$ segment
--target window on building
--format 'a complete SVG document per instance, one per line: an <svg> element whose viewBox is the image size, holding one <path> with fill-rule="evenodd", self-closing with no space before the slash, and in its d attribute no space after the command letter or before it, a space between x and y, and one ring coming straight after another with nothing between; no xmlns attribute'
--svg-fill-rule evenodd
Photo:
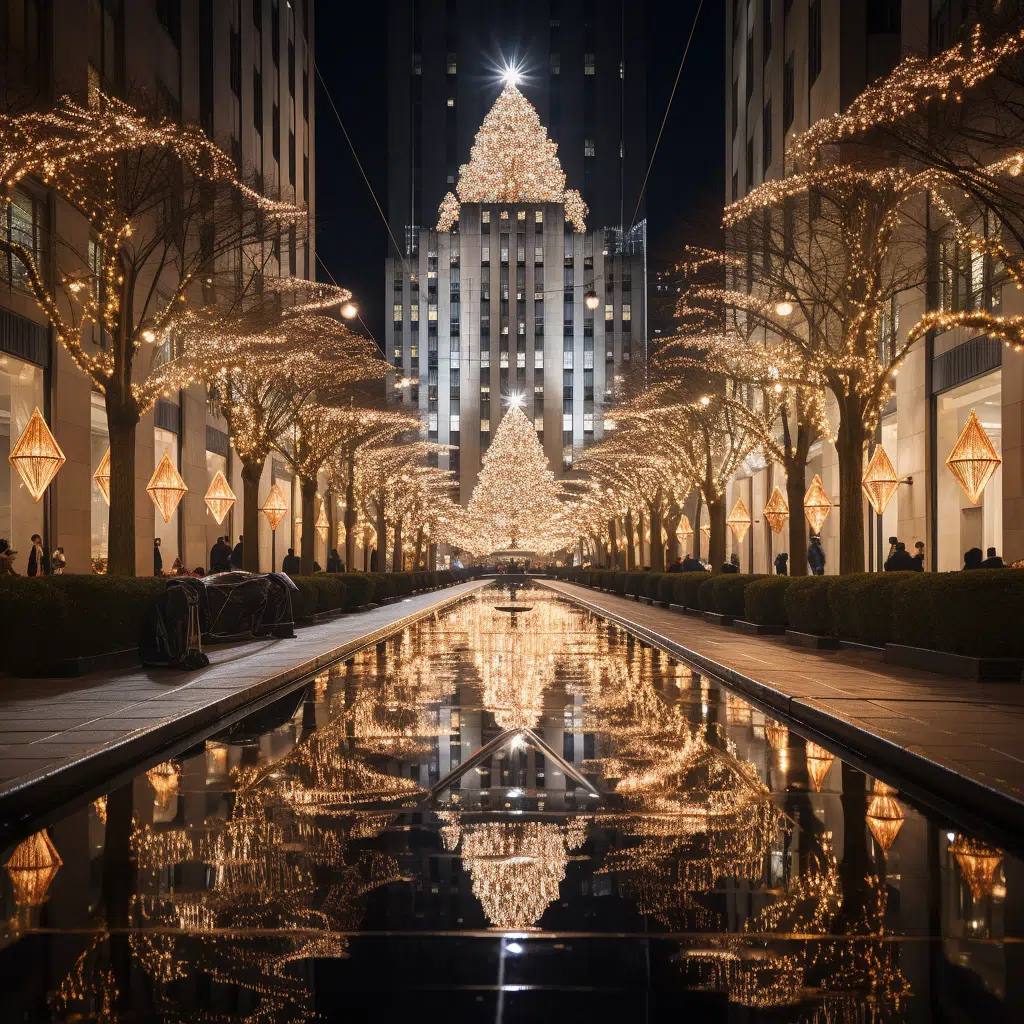
<svg viewBox="0 0 1024 1024"><path fill-rule="evenodd" d="M584 75L595 75L595 55L592 53L584 53Z"/></svg>
<svg viewBox="0 0 1024 1024"><path fill-rule="evenodd" d="M731 102L731 122L732 130L731 134L735 136L738 126L738 114L739 110L738 91L738 79L733 79L732 83Z"/></svg>
<svg viewBox="0 0 1024 1024"><path fill-rule="evenodd" d="M752 187L754 180L754 143L753 138L748 138L746 146L745 159L745 186L748 191Z"/></svg>
<svg viewBox="0 0 1024 1024"><path fill-rule="evenodd" d="M772 116L772 105L770 99L764 106L762 122L762 139L763 147L762 175L766 178L772 159L772 137L773 133Z"/></svg>
<svg viewBox="0 0 1024 1024"><path fill-rule="evenodd" d="M762 44L762 58L764 63L767 63L772 47L772 36L773 32L772 13L772 7L774 0L762 0L762 27L763 31Z"/></svg>
<svg viewBox="0 0 1024 1024"><path fill-rule="evenodd" d="M821 72L822 50L822 38L821 5L820 0L812 0L808 10L808 66L809 81L812 86Z"/></svg>
<svg viewBox="0 0 1024 1024"><path fill-rule="evenodd" d="M785 62L783 76L783 132L788 132L793 123L795 112L795 77L794 56L792 53Z"/></svg>
<svg viewBox="0 0 1024 1024"><path fill-rule="evenodd" d="M731 199L735 202L738 198L739 189L738 182L738 171L734 171L732 175L731 192Z"/></svg>
<svg viewBox="0 0 1024 1024"><path fill-rule="evenodd" d="M595 157L595 145L594 140L589 138L584 140L584 153L585 157Z"/></svg>
<svg viewBox="0 0 1024 1024"><path fill-rule="evenodd" d="M448 53L446 59L446 73L449 75L455 75L457 72L457 61L455 53Z"/></svg>
<svg viewBox="0 0 1024 1024"><path fill-rule="evenodd" d="M898 34L901 30L901 0L868 0L866 11L866 30L868 34Z"/></svg>
<svg viewBox="0 0 1024 1024"><path fill-rule="evenodd" d="M754 39L752 34L747 36L746 45L746 98L749 100L753 93L754 87Z"/></svg>
<svg viewBox="0 0 1024 1024"><path fill-rule="evenodd" d="M37 269L45 276L43 262L45 250L46 218L46 202L23 189L15 188L3 216L3 231L9 243L18 244L27 249ZM29 276L22 261L13 255L3 254L0 258L0 279L5 284L25 290L29 290ZM98 281L98 275L94 275L94 288Z"/></svg>
<svg viewBox="0 0 1024 1024"><path fill-rule="evenodd" d="M622 305L622 319L625 323L631 320L631 303L625 302Z"/></svg>
<svg viewBox="0 0 1024 1024"><path fill-rule="evenodd" d="M560 75L560 56L557 52L550 55L550 73L553 75Z"/></svg>

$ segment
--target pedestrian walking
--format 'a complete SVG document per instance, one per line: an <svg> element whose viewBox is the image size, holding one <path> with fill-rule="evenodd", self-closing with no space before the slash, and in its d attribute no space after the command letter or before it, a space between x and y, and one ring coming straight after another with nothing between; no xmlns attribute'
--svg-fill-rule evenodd
<svg viewBox="0 0 1024 1024"><path fill-rule="evenodd" d="M997 555L995 547L989 547L986 552L987 556L981 563L981 568L1004 568L1005 565L1001 557Z"/></svg>
<svg viewBox="0 0 1024 1024"><path fill-rule="evenodd" d="M824 574L826 562L826 556L824 550L821 545L820 537L814 534L811 538L807 554L807 560L813 575L819 576Z"/></svg>
<svg viewBox="0 0 1024 1024"><path fill-rule="evenodd" d="M210 551L209 565L211 574L230 571L232 558L232 550L228 542L228 537L218 537L217 541Z"/></svg>
<svg viewBox="0 0 1024 1024"><path fill-rule="evenodd" d="M49 573L49 558L43 550L42 539L39 534L33 534L31 538L31 548L28 561L27 576L32 577L41 576Z"/></svg>
<svg viewBox="0 0 1024 1024"><path fill-rule="evenodd" d="M780 552L775 556L774 563L775 571L777 575L788 575L788 552Z"/></svg>
<svg viewBox="0 0 1024 1024"><path fill-rule="evenodd" d="M968 550L964 553L964 560L963 571L983 568L983 555L980 548L975 547Z"/></svg>
<svg viewBox="0 0 1024 1024"><path fill-rule="evenodd" d="M64 551L62 547L58 546L53 553L52 557L53 575L63 575L66 567L66 559Z"/></svg>
<svg viewBox="0 0 1024 1024"><path fill-rule="evenodd" d="M285 574L292 575L297 575L300 571L300 560L295 554L293 548L288 548L287 554L283 560L282 570Z"/></svg>
<svg viewBox="0 0 1024 1024"><path fill-rule="evenodd" d="M242 569L243 565L243 536L240 536L238 541L231 553L229 561L229 567L238 570Z"/></svg>
<svg viewBox="0 0 1024 1024"><path fill-rule="evenodd" d="M915 566L914 560L906 550L906 545L902 542L897 542L893 553L886 561L883 567L885 571L915 571Z"/></svg>
<svg viewBox="0 0 1024 1024"><path fill-rule="evenodd" d="M161 541L159 537L154 539L154 576L159 576L163 575L163 562L160 550Z"/></svg>

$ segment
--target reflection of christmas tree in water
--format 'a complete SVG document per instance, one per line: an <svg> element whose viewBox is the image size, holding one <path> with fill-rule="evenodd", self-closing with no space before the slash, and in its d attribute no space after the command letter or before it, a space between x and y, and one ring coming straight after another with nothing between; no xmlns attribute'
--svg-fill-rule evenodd
<svg viewBox="0 0 1024 1024"><path fill-rule="evenodd" d="M514 404L505 414L484 457L479 479L467 508L467 543L476 555L501 550L520 550L543 553L559 550L572 540L564 521L565 507L559 498L559 487L532 425L518 406Z"/></svg>

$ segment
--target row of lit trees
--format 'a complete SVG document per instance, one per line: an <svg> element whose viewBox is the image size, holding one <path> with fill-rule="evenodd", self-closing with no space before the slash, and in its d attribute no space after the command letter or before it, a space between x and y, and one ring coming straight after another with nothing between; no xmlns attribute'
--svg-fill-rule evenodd
<svg viewBox="0 0 1024 1024"><path fill-rule="evenodd" d="M716 567L724 558L727 517L742 531L750 524L749 509L725 510L725 485L745 458L758 451L786 473L786 496L775 490L764 512L773 528L789 516L791 552L802 552L806 542L804 515L816 533L832 503L816 478L808 488L805 472L809 449L820 438L834 443L839 460L840 572L864 570L864 493L881 513L899 484L885 451L878 445L865 473L865 461L898 372L912 345L927 333L963 325L1024 349L1024 317L998 315L984 297L1005 282L1024 283L1024 203L1019 98L1024 80L1024 34L1017 14L1007 34L988 42L978 28L967 40L929 60L910 57L838 115L818 122L796 138L787 154L785 178L767 181L724 210L724 244L718 251L689 251L686 266L691 284L678 305L679 331L659 355L655 386L629 400L614 416L625 436L605 442L581 461L594 477L588 505L599 492L609 499L590 518L630 517L643 502L649 503L652 566L659 562L660 531L652 528L666 494L697 488L710 513L710 560ZM983 431L971 422L947 463L974 502L999 460ZM928 294L931 310L902 332L898 322L901 298L913 289ZM958 254L935 282L931 275L939 252ZM966 276L959 300L946 296L957 275ZM792 569L803 572L803 558L793 556Z"/></svg>

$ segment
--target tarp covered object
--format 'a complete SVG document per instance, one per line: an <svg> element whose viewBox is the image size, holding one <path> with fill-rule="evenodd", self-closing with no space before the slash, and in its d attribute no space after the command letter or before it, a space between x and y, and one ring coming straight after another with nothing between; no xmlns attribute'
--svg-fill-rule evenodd
<svg viewBox="0 0 1024 1024"><path fill-rule="evenodd" d="M144 665L175 667L194 669L208 665L210 659L201 651L201 607L205 593L200 581L183 577L170 579L165 590L155 598L142 624L139 643L140 659Z"/></svg>

